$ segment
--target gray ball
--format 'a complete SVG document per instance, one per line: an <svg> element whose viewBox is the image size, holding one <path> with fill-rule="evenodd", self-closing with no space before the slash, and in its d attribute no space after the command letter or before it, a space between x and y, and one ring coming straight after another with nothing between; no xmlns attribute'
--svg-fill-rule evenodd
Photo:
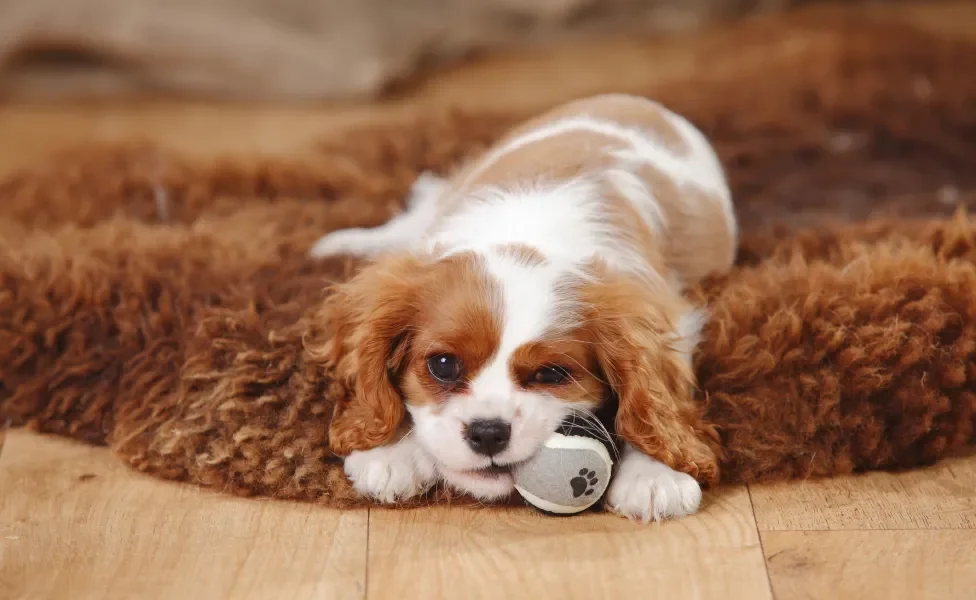
<svg viewBox="0 0 976 600"><path fill-rule="evenodd" d="M557 433L548 439L541 449L530 459L516 468L513 473L516 490L526 502L544 512L561 515L577 514L592 506L601 499L609 485L612 473L613 461L604 444L598 440L589 437L564 435Z"/></svg>

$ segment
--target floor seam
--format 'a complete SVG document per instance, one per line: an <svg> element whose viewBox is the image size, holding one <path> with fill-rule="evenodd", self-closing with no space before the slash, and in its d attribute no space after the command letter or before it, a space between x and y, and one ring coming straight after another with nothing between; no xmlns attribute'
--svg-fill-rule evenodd
<svg viewBox="0 0 976 600"><path fill-rule="evenodd" d="M365 561L363 587L363 596L364 600L368 600L369 594L369 579L370 557L371 522L372 518L372 507L367 507L367 518L365 552Z"/></svg>
<svg viewBox="0 0 976 600"><path fill-rule="evenodd" d="M827 529L767 529L759 530L757 524L757 531L764 533L813 533L870 532L874 533L883 532L928 532L951 531L972 531L976 532L976 527L968 527L964 526L956 527L932 527L910 528L849 528Z"/></svg>
<svg viewBox="0 0 976 600"><path fill-rule="evenodd" d="M760 531L758 520L751 490L751 486L746 485L750 503L750 507L753 517L754 525L757 538L759 544L763 562L763 566L766 577L767 585L769 589L771 599L776 600L776 596L772 582L770 571L764 547L762 536L762 531Z"/></svg>

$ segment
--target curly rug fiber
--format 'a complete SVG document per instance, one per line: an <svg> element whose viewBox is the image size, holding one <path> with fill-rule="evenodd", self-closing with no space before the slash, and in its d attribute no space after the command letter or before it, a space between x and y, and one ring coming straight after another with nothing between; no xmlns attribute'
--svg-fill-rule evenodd
<svg viewBox="0 0 976 600"><path fill-rule="evenodd" d="M421 169L445 170L527 114L443 114L408 126L376 128L328 140L302 160L194 162L149 145L81 148L0 181L0 421L111 447L118 457L140 471L241 494L300 499L347 507L358 503L327 443L333 400L346 392L303 352L302 337L327 335L328 326L315 316L330 282L350 276L352 261L309 262L304 254L316 238L333 228L379 223L397 211L412 179ZM976 199L976 78L963 76L976 65L976 45L936 38L905 25L833 21L767 35L792 37L794 54L744 72L694 77L646 92L687 115L712 138L728 169L745 235L735 272L694 292L710 302L713 317L697 360L705 418L719 429L724 447L722 481L749 482L924 465L973 440L976 413L976 225L964 212ZM716 62L735 49L734 40L714 50ZM450 491L438 490L423 501L452 500ZM751 28L750 46L762 45L762 28Z"/></svg>

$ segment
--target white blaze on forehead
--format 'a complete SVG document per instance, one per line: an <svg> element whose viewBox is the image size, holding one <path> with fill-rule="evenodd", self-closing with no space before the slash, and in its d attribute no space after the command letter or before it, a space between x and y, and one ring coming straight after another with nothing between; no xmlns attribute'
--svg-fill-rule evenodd
<svg viewBox="0 0 976 600"><path fill-rule="evenodd" d="M510 364L512 355L519 347L540 339L545 335L576 324L576 314L574 298L566 292L565 286L558 286L566 270L550 263L542 265L527 265L510 256L491 251L486 254L488 271L500 285L502 296L502 333L498 350L486 366L473 380L470 388L475 399L485 404L485 410L497 411L488 416L511 418L516 407L509 401L517 389L511 375Z"/></svg>

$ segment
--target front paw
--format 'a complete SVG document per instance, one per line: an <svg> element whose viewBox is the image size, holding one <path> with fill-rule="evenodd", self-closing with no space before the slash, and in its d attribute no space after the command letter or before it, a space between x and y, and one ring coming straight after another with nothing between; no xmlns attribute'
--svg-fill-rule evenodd
<svg viewBox="0 0 976 600"><path fill-rule="evenodd" d="M696 479L687 474L676 471L666 465L632 449L628 449L608 492L607 505L609 509L630 519L644 523L688 516L698 511L702 496L701 488Z"/></svg>
<svg viewBox="0 0 976 600"><path fill-rule="evenodd" d="M387 446L383 446L366 451L355 451L344 459L344 469L355 490L361 494L380 502L389 504L419 496L433 485L437 476L435 465L425 452L408 441L403 441Z"/></svg>
<svg viewBox="0 0 976 600"><path fill-rule="evenodd" d="M417 178L412 185L407 195L406 202L409 209L423 203L435 201L449 188L449 183L447 179L430 171L423 171Z"/></svg>
<svg viewBox="0 0 976 600"><path fill-rule="evenodd" d="M310 258L324 258L341 255L363 253L369 246L371 230L363 228L351 228L334 231L319 238L307 253Z"/></svg>

